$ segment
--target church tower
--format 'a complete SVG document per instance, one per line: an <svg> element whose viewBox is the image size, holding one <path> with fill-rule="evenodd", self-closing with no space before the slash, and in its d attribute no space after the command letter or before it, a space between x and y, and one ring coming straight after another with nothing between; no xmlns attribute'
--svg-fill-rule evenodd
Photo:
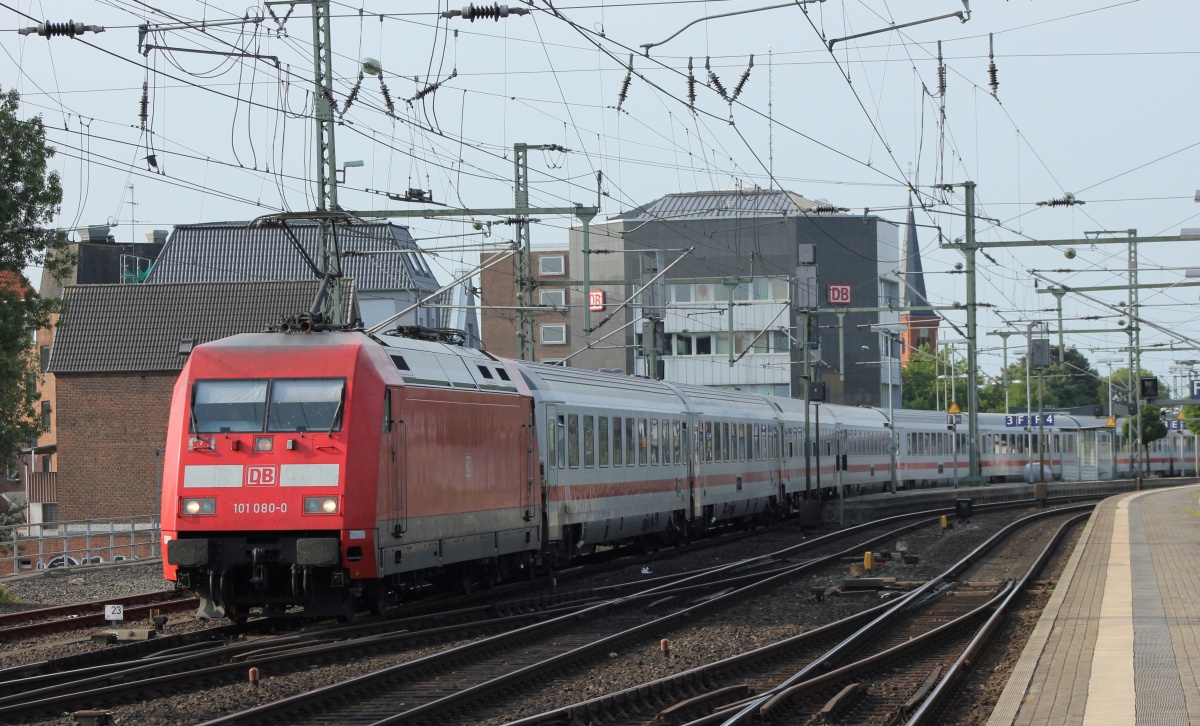
<svg viewBox="0 0 1200 726"><path fill-rule="evenodd" d="M936 354L938 343L938 330L940 318L932 309L927 299L914 214L910 198L907 220L907 229L902 270L903 288L902 300L905 307L910 309L901 314L901 329L905 345L901 355L902 365L905 365L922 345L927 345L930 354Z"/></svg>

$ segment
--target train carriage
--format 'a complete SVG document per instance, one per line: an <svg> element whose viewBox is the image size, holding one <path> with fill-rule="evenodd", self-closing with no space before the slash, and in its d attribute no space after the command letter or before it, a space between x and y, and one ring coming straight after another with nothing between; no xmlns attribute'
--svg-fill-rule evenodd
<svg viewBox="0 0 1200 726"><path fill-rule="evenodd" d="M502 359L445 342L343 332L243 334L195 347L174 388L163 477L162 518L165 576L200 593L202 614L243 618L251 611L348 617L360 604L377 611L410 588L434 581L465 588L567 563L601 545L668 543L718 525L778 516L804 500L888 490L893 479L899 486L948 485L967 475L967 433L934 412L884 410L824 404L806 409L802 401ZM1032 450L1030 433L999 414L980 414L978 447L985 480L1021 481L1032 461L1046 459L1053 478L1084 479L1126 476L1130 467L1129 445L1100 418L1060 415L1049 428L1045 454ZM1196 471L1196 436L1174 431L1142 457L1151 473L1170 475Z"/></svg>

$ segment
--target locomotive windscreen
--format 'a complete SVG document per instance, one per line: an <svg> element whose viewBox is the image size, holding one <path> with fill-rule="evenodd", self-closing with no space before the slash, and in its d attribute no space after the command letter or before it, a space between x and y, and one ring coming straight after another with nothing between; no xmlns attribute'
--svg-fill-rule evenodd
<svg viewBox="0 0 1200 726"><path fill-rule="evenodd" d="M195 385L193 404L193 420L195 433L248 432L284 432L330 430L340 430L343 401L344 381L340 379L279 379L275 380L236 380L198 381Z"/></svg>

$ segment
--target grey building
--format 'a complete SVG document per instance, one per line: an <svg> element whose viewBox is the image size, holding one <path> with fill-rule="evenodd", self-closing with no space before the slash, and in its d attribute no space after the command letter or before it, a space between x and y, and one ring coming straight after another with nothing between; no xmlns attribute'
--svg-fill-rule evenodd
<svg viewBox="0 0 1200 726"><path fill-rule="evenodd" d="M317 277L295 245L301 245L309 259L316 260L320 226L310 221L288 221L293 237L280 227L250 227L248 222L225 222L175 226L145 282L150 283L176 283L297 280ZM355 279L358 305L365 325L370 327L437 291L440 285L407 228L382 221L336 226L344 277ZM430 306L409 312L399 323L442 327L444 304L449 302L449 292L430 301Z"/></svg>
<svg viewBox="0 0 1200 726"><path fill-rule="evenodd" d="M573 305L571 318L572 366L594 369L607 368L645 376L649 370L642 341L651 331L642 317L647 298L639 295L623 309L617 310L641 286L629 283L648 280L646 251L657 251L661 270L674 263L662 279L661 372L666 381L735 388L774 395L801 395L803 318L796 310L805 303L805 289L812 291L816 324L810 329L818 347L811 350L813 378L826 383L827 401L851 405L886 406L888 393L900 406L900 356L877 329L899 331L899 312L845 312L853 308L899 307L899 225L872 215L852 215L787 191L754 188L669 195L590 226L590 291L596 291L594 311ZM583 230L575 226L570 233L570 267L577 282L583 282ZM797 276L809 280L815 266L815 282L796 284ZM594 330L588 333L585 314Z"/></svg>

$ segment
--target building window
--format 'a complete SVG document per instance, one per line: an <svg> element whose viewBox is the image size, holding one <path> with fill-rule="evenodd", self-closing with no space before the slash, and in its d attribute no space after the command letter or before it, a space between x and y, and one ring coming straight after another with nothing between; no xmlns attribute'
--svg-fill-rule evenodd
<svg viewBox="0 0 1200 726"><path fill-rule="evenodd" d="M885 279L880 279L879 284L879 302L881 306L892 307L897 307L901 305L899 285L898 282Z"/></svg>
<svg viewBox="0 0 1200 726"><path fill-rule="evenodd" d="M538 258L539 275L544 276L560 276L565 274L565 257L561 255L543 255Z"/></svg>
<svg viewBox="0 0 1200 726"><path fill-rule="evenodd" d="M42 427L44 431L49 431L51 428L51 406L50 402L42 402Z"/></svg>
<svg viewBox="0 0 1200 726"><path fill-rule="evenodd" d="M50 346L46 345L40 347L41 367L42 372L47 371L50 354Z"/></svg>
<svg viewBox="0 0 1200 726"><path fill-rule="evenodd" d="M555 324L553 325L544 325L540 326L541 335L540 338L542 344L564 344L567 342L566 337L566 324Z"/></svg>
<svg viewBox="0 0 1200 726"><path fill-rule="evenodd" d="M544 306L565 307L565 290L545 289L539 291L539 303Z"/></svg>

